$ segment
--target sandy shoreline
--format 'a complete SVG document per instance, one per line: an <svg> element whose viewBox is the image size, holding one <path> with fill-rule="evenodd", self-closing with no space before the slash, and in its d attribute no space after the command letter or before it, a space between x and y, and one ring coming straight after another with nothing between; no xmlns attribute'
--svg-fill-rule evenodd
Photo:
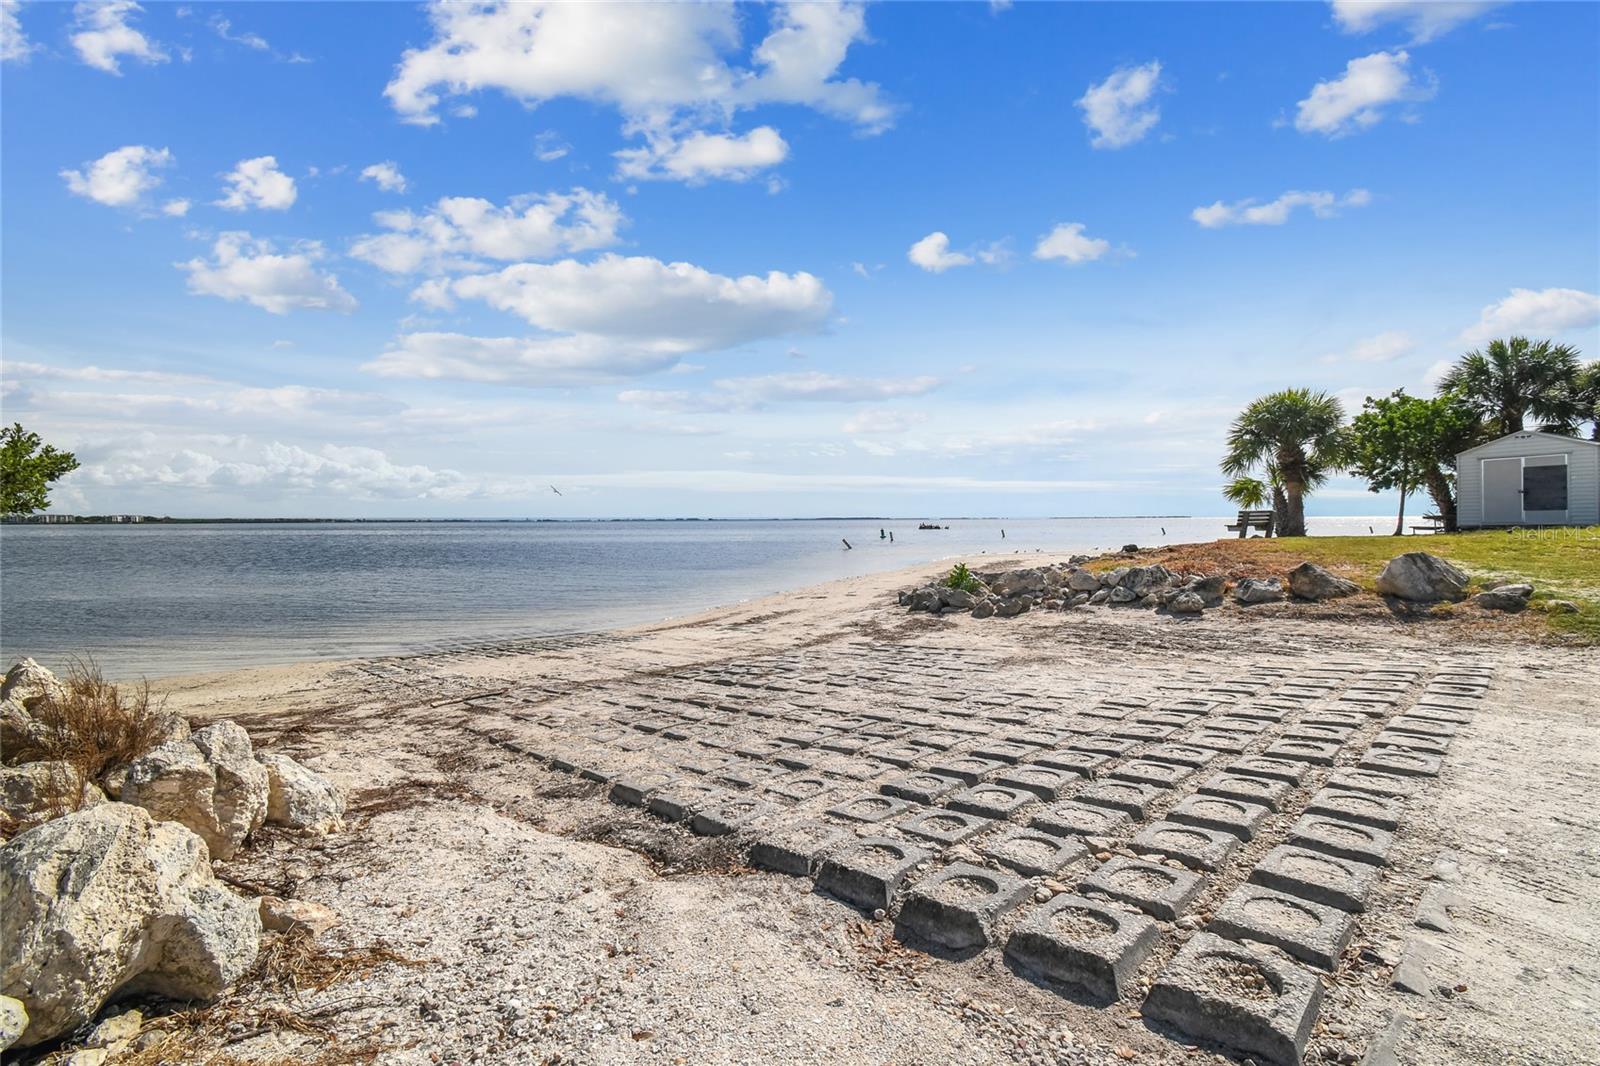
<svg viewBox="0 0 1600 1066"><path fill-rule="evenodd" d="M1600 662L1568 649L1399 623L1378 613L1318 614L1290 604L1211 612L1195 624L1134 609L1028 613L1010 620L906 614L892 594L942 569L925 563L907 570L850 578L629 629L497 646L466 643L415 655L169 678L155 684L173 711L243 722L262 749L285 752L339 781L352 797L348 831L315 848L269 834L225 869L238 882L332 906L342 923L324 937L336 949L385 944L422 964L385 967L313 994L242 988L232 1010L288 1009L316 1019L325 1037L269 1030L234 1042L235 1055L373 1049L381 1062L746 1063L766 1056L804 1063L1184 1063L1211 1059L1191 1041L1140 1016L1141 990L1110 1007L1018 972L997 947L954 960L792 877L749 870L740 837L710 837L606 798L606 779L681 762L704 728L727 729L730 745L776 741L793 722L763 716L769 703L846 741L870 722L937 715L946 697L1003 716L990 733L1081 721L1081 710L1123 698L1159 703L1214 690L1268 695L1306 678L1341 687L1403 667L1419 680L1395 690L1403 712L1438 672L1488 667L1493 684L1450 748L1442 772L1410 800L1389 861L1324 996L1307 1061L1359 1061L1396 1025L1405 1064L1600 1062L1590 1038L1600 1017L1600 823L1590 801L1600 782L1600 727L1592 713ZM1260 835L1208 878L1193 914L1211 914L1279 840L1330 769L1317 767ZM800 753L827 781L832 799L791 808L809 818L906 770L808 746ZM1393 990L1390 978L1421 941L1433 946L1433 964L1419 996ZM1156 980L1191 930L1163 920L1159 947L1139 970L1139 982ZM1419 903L1448 892L1450 933L1416 928ZM717 758L796 780L809 772L711 746ZM1338 757L1351 765L1382 724L1373 719ZM1071 884L1100 864L1089 854L1057 876ZM1106 844L1125 855L1137 823ZM1179 783L1152 819L1210 769ZM1264 749L1282 728L1270 723L1249 750ZM947 855L985 861L974 843ZM1030 707L1006 724L1003 706Z"/></svg>

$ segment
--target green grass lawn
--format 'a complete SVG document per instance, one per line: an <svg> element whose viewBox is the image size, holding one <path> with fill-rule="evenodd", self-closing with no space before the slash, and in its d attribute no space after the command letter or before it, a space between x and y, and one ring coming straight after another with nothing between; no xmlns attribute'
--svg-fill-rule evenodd
<svg viewBox="0 0 1600 1066"><path fill-rule="evenodd" d="M1423 551L1445 558L1470 574L1473 592L1504 583L1527 582L1536 589L1530 610L1544 613L1554 631L1600 644L1600 526L1591 528L1517 532L1485 531L1443 535L1226 539L1150 550L1151 559L1188 573L1227 572L1233 577L1283 575L1303 561L1318 563L1372 591L1383 563L1404 552ZM1545 613L1545 606L1552 600L1566 600L1578 605L1578 613ZM1091 568L1106 569L1126 563L1115 556L1091 562Z"/></svg>
<svg viewBox="0 0 1600 1066"><path fill-rule="evenodd" d="M1324 565L1344 564L1359 571L1355 578L1370 589L1384 562L1405 551L1423 551L1445 558L1465 570L1479 589L1510 582L1527 582L1536 588L1532 609L1541 609L1549 600L1568 600L1580 606L1578 614L1549 614L1551 628L1600 640L1600 527L1537 531L1486 531L1402 537L1319 537L1260 539L1245 542L1253 547L1271 545L1273 553L1286 553Z"/></svg>

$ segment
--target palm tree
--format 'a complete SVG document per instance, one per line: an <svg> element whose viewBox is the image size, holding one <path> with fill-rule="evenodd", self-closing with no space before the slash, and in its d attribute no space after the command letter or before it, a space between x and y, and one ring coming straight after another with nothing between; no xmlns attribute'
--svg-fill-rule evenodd
<svg viewBox="0 0 1600 1066"><path fill-rule="evenodd" d="M1600 360L1586 364L1581 368L1575 380L1573 389L1576 408L1574 422L1579 423L1588 422L1591 427L1591 440L1600 441Z"/></svg>
<svg viewBox="0 0 1600 1066"><path fill-rule="evenodd" d="M1258 467L1266 469L1272 483L1278 531L1281 536L1305 536L1304 497L1344 463L1346 444L1343 407L1338 400L1329 393L1307 389L1288 389L1256 399L1236 418L1228 438L1229 450L1220 467L1228 478L1242 478Z"/></svg>
<svg viewBox="0 0 1600 1066"><path fill-rule="evenodd" d="M1551 427L1570 428L1578 418L1573 386L1580 372L1577 350L1567 345L1557 345L1547 340L1535 341L1515 335L1508 340L1493 340L1481 351L1473 350L1462 357L1439 382L1439 391L1458 395L1501 435L1521 431L1528 415Z"/></svg>

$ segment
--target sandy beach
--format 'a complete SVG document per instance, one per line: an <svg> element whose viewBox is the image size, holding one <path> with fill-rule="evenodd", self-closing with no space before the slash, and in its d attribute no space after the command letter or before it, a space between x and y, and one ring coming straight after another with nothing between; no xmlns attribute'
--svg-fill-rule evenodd
<svg viewBox="0 0 1600 1066"><path fill-rule="evenodd" d="M894 592L932 576L924 567L817 586L651 626L589 636L451 647L409 657L276 668L160 682L169 710L244 723L260 749L285 752L338 781L351 795L348 830L313 848L268 832L225 868L234 883L327 904L342 920L324 939L345 949L382 945L409 959L305 995L241 986L227 1008L244 1017L287 1007L313 1032L237 1025L232 1054L350 1057L371 1052L382 1062L746 1063L762 1057L804 1063L1195 1062L1215 1052L1139 1011L1147 987L1280 843L1329 776L1350 771L1385 724L1460 677L1485 677L1434 777L1419 777L1348 942L1326 972L1305 1061L1434 1063L1600 1063L1592 1036L1600 1019L1600 827L1590 801L1600 777L1600 726L1593 716L1600 661L1571 647L1279 604L1209 613L1195 623L1134 608L1029 613L1009 619L906 614ZM1232 759L1261 752L1297 723L1359 705L1363 692L1378 701L1333 756L1284 793L1274 813L1211 871L1179 919L1157 921L1158 941L1120 1000L1107 1002L1042 979L1000 949L1036 903L1000 920L984 950L952 953L794 877L752 869L746 851L767 826L813 820L937 759L895 758L896 723L955 754L1023 729L1083 729L1084 713L1109 707L1109 733L1178 700L1213 700L1208 720L1272 706L1235 750L1162 790L1142 817L1107 831L1052 877L1029 877L1026 886L1069 886L1142 849L1132 839ZM715 797L762 795L761 818L726 835L702 835L607 792L632 781L703 785L682 798L703 812ZM959 706L978 710L980 729L942 739L932 720ZM943 860L989 862L989 834L943 848ZM1128 765L1164 739L1158 728L1129 742L1105 767ZM908 838L901 829L834 818L844 832ZM812 776L823 782L809 798L779 787Z"/></svg>

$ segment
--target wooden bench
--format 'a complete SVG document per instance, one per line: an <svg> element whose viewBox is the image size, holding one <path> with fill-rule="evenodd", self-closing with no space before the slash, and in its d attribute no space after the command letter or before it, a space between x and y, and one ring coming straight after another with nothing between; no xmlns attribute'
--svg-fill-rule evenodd
<svg viewBox="0 0 1600 1066"><path fill-rule="evenodd" d="M1444 532L1444 522L1441 516L1434 514L1423 514L1423 522L1419 524L1414 524L1410 527L1413 532L1426 532L1436 534Z"/></svg>
<svg viewBox="0 0 1600 1066"><path fill-rule="evenodd" d="M1237 531L1240 539L1245 539L1251 529L1260 529L1266 537L1274 537L1274 513L1270 510L1240 510L1236 522L1225 527L1230 531Z"/></svg>

